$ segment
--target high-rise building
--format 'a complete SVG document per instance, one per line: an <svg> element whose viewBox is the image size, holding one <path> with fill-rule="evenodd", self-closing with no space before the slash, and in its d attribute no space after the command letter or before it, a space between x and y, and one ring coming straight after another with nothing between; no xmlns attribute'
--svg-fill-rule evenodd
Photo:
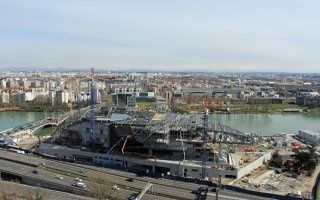
<svg viewBox="0 0 320 200"><path fill-rule="evenodd" d="M0 103L10 103L10 98L9 93L2 92L0 95Z"/></svg>

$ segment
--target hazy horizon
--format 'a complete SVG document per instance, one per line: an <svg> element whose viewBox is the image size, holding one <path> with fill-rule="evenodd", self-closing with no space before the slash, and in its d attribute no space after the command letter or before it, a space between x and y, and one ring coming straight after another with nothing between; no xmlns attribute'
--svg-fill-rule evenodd
<svg viewBox="0 0 320 200"><path fill-rule="evenodd" d="M320 2L315 0L306 1L300 0L285 0L281 1L271 0L252 1L248 0L230 0L226 1L204 0L197 1L187 0L175 0L153 1L142 0L132 1L128 0L110 1L95 0L91 1L74 0L66 1L31 0L27 1L11 0L0 0L0 70L20 70L29 69L33 70L60 69L73 70L91 68L118 71L163 71L224 72L303 72L320 73L320 61L317 56L320 51L320 28L318 24L320 17Z"/></svg>

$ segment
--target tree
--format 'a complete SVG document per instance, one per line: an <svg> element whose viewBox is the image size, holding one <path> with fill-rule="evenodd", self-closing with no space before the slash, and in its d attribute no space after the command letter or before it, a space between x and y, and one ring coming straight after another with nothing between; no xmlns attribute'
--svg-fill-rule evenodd
<svg viewBox="0 0 320 200"><path fill-rule="evenodd" d="M280 155L279 157L279 153L280 152L276 151L272 154L272 157L269 162L269 166L279 168L281 168L282 164L282 161Z"/></svg>

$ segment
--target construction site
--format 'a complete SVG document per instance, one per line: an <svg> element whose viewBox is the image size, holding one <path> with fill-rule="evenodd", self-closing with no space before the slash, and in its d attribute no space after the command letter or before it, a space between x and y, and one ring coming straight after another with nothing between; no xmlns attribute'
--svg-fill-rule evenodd
<svg viewBox="0 0 320 200"><path fill-rule="evenodd" d="M113 107L94 106L94 107L71 116L57 127L52 137L45 143L41 144L38 150L58 156L84 162L93 162L100 163L104 165L113 165L141 169L148 173L159 173L185 177L207 179L216 178L220 176L233 179L242 177L254 169L262 165L270 158L271 152L257 152L245 153L255 140L252 134L245 134L228 126L208 121L208 110L201 114L189 114L159 113L134 111ZM247 147L241 152L234 152L231 150L241 146Z"/></svg>
<svg viewBox="0 0 320 200"><path fill-rule="evenodd" d="M202 114L181 114L168 112L144 111L98 102L95 85L95 71L91 69L91 81L88 86L90 93L89 107L81 108L79 98L77 98L77 109L55 128L50 138L41 143L37 151L66 159L75 160L79 162L118 166L126 168L135 168L148 173L153 173L210 180L218 177L222 177L234 179L243 177L254 169L264 164L271 156L271 152L254 152L241 154L249 150L233 151L241 145L249 148L256 140L255 135L245 133L228 126L208 120L209 110L205 109Z"/></svg>
<svg viewBox="0 0 320 200"><path fill-rule="evenodd" d="M286 177L282 174L275 174L275 170L268 167L268 163L272 156L274 143L283 136L265 137L251 133L244 133L232 127L209 120L209 109L204 109L201 114L185 114L175 113L168 111L142 110L106 103L98 102L94 81L94 72L92 69L92 81L89 85L90 97L89 106L82 108L77 102L77 109L67 114L63 121L59 122L52 132L51 137L47 138L35 149L39 153L49 155L57 158L85 164L113 167L124 170L134 170L144 174L187 178L194 180L202 180L231 185L256 191L278 193L283 195L289 193L298 188L304 187L308 190L311 184L306 184L304 180L291 177ZM278 148L283 151L286 148Z"/></svg>

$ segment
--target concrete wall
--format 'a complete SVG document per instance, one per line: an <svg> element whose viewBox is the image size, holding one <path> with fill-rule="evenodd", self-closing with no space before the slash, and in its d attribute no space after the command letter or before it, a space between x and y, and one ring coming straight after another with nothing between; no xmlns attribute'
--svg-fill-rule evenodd
<svg viewBox="0 0 320 200"><path fill-rule="evenodd" d="M161 168L168 171L172 175L182 176L185 168L187 170L185 175L191 177L198 178L202 177L202 170L200 162L196 164L186 162L185 164L181 161L173 161L153 159L144 159L132 157L128 157L119 155L112 155L112 160L113 160L112 164L122 166L124 160L127 164L127 167L137 167L141 169L148 168L150 172L155 172L156 167ZM37 151L48 154L55 155L62 157L67 156L67 158L72 159L74 155L80 155L92 158L93 162L99 163L110 164L106 154L101 154L78 150L60 146L62 148L53 148L53 146L59 147L56 145L48 145L52 147L42 150L41 149L42 144ZM206 177L219 177L220 174L222 177L229 176L236 178L237 176L237 170L228 170L212 168L207 168L206 173Z"/></svg>
<svg viewBox="0 0 320 200"><path fill-rule="evenodd" d="M110 147L110 132L109 128L108 123L95 121L95 139L105 146L106 147ZM91 135L90 124L86 122L82 122L79 124L77 124L69 128L71 130L79 132L85 142L91 141Z"/></svg>
<svg viewBox="0 0 320 200"><path fill-rule="evenodd" d="M271 152L269 152L265 154L252 162L246 166L238 170L237 177L237 178L241 178L260 166L262 166L265 161L266 163L266 161L271 159Z"/></svg>

